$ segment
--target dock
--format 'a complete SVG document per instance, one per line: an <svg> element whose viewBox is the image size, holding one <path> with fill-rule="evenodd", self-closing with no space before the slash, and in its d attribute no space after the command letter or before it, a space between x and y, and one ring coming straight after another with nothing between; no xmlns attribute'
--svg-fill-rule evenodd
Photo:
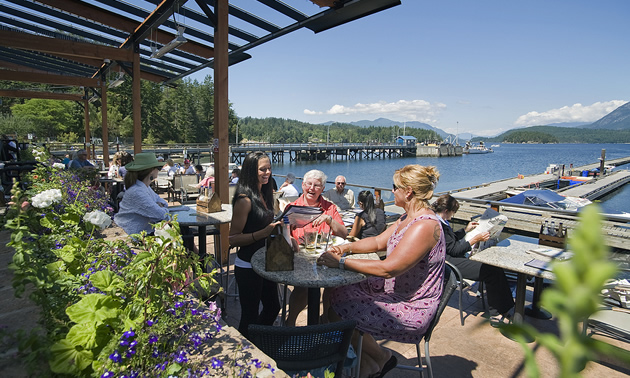
<svg viewBox="0 0 630 378"><path fill-rule="evenodd" d="M534 189L552 188L555 190L556 185L559 178L557 175L548 173L537 174L510 178L483 184L472 187L464 188L451 191L452 195L458 198L467 199L482 199L496 201L507 198L506 191L517 188ZM630 181L628 171L618 170L607 175L599 176L587 184L578 185L585 188L578 191L578 186L574 187L567 187L561 194L567 196L573 196L585 198L592 200L600 198ZM594 163L578 167L572 168L571 172L578 172L587 171L599 167L600 163ZM619 166L630 163L630 157L614 159L605 162L608 164ZM569 190L575 193L582 193L583 195L569 194ZM581 197L588 194L591 197Z"/></svg>
<svg viewBox="0 0 630 378"><path fill-rule="evenodd" d="M570 232L578 225L578 215L574 212L526 205L508 204L499 201L507 197L506 191L517 188L534 189L551 188L555 190L560 176L556 174L543 173L501 180L472 187L456 190L449 192L460 201L460 208L453 218L456 222L467 223L490 207L507 216L508 221L505 227L507 232L537 237L544 221L560 223ZM630 181L630 170L615 170L608 174L597 176L586 182L557 190L561 195L596 200L620 188ZM630 217L610 215L604 215L604 221L602 228L607 246L620 250L630 251ZM599 162L571 169L571 172L589 171L600 166ZM630 157L608 160L607 164L618 166L630 163Z"/></svg>

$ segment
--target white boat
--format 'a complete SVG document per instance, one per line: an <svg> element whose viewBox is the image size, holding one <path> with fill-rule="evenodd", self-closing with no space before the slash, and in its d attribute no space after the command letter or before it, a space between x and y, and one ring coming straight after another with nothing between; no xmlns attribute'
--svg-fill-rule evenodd
<svg viewBox="0 0 630 378"><path fill-rule="evenodd" d="M491 153L494 151L493 150L486 147L485 146L483 142L479 142L479 145L473 145L470 141L468 142L467 142L464 148L463 153L468 154L482 154Z"/></svg>
<svg viewBox="0 0 630 378"><path fill-rule="evenodd" d="M491 148L495 148L500 147L500 144L495 144L491 145Z"/></svg>

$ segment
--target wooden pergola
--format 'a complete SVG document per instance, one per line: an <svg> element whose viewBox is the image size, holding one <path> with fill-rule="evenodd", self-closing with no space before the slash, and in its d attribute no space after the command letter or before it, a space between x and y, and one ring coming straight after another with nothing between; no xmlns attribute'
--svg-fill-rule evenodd
<svg viewBox="0 0 630 378"><path fill-rule="evenodd" d="M228 134L228 67L251 57L246 51L304 27L317 33L400 4L401 0L302 0L297 9L279 0L244 1L246 9L232 5L226 0L7 0L0 4L0 80L18 81L82 87L83 95L13 90L0 90L0 97L17 97L71 100L83 103L85 111L85 139L90 142L89 113L89 100L94 96L100 97L102 108L103 159L108 166L107 89L115 78L117 83L131 77L133 98L134 153L142 151L140 79L171 85L176 81L205 68L214 68L214 137L219 146L215 158L216 191L223 203L228 203L228 163L229 157Z"/></svg>

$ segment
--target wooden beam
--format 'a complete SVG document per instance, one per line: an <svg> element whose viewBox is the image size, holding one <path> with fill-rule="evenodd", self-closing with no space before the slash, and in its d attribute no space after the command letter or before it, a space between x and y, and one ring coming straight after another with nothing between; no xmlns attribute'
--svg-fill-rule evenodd
<svg viewBox="0 0 630 378"><path fill-rule="evenodd" d="M0 90L0 97L28 98L36 98L43 99L60 100L83 101L83 95L78 94L64 93L44 92L40 92L24 90Z"/></svg>
<svg viewBox="0 0 630 378"><path fill-rule="evenodd" d="M229 146L228 141L229 119L228 78L229 56L228 29L228 0L216 0L215 5L216 22L215 29L215 48L216 54L214 68L214 136L218 141L219 152L215 154L215 189L222 203L229 204L228 174ZM229 242L228 238L229 228L227 224L219 225L222 250L221 251L221 261L229 261Z"/></svg>
<svg viewBox="0 0 630 378"><path fill-rule="evenodd" d="M103 159L104 167L107 168L109 167L109 146L108 133L107 102L107 86L103 85L101 88L101 102L102 124L102 143Z"/></svg>
<svg viewBox="0 0 630 378"><path fill-rule="evenodd" d="M92 158L91 149L91 135L90 131L89 114L89 102L88 100L84 100L84 112L85 134L85 138L86 150L88 155L88 159ZM86 95L87 95L87 90L85 91Z"/></svg>
<svg viewBox="0 0 630 378"><path fill-rule="evenodd" d="M103 9L94 5L88 4L80 0L38 0L38 2L43 3L52 7L114 28L132 34L140 24L138 22L110 11ZM214 56L214 49L195 41L189 41L177 49L183 51L209 59ZM174 39L176 35L156 29L152 31L149 39L164 45Z"/></svg>
<svg viewBox="0 0 630 378"><path fill-rule="evenodd" d="M48 74L32 72L23 72L4 70L0 70L0 80L4 80L26 82L32 82L49 84L60 85L80 86L87 87L99 87L103 84L100 79L72 76Z"/></svg>
<svg viewBox="0 0 630 378"><path fill-rule="evenodd" d="M93 58L128 61L133 61L133 51L130 49L123 49L112 47L81 42L71 41L54 38L33 35L25 33L0 30L0 46L43 52L74 57Z"/></svg>
<svg viewBox="0 0 630 378"><path fill-rule="evenodd" d="M132 85L132 103L133 125L134 154L142 152L142 139L141 116L141 97L140 66L140 60L139 53L135 53L134 56L132 74L133 72Z"/></svg>

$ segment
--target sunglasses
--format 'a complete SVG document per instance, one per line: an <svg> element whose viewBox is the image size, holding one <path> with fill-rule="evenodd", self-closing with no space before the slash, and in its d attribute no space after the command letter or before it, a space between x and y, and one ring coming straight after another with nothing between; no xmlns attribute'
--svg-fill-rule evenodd
<svg viewBox="0 0 630 378"><path fill-rule="evenodd" d="M399 187L394 184L393 185L393 191L396 191Z"/></svg>

